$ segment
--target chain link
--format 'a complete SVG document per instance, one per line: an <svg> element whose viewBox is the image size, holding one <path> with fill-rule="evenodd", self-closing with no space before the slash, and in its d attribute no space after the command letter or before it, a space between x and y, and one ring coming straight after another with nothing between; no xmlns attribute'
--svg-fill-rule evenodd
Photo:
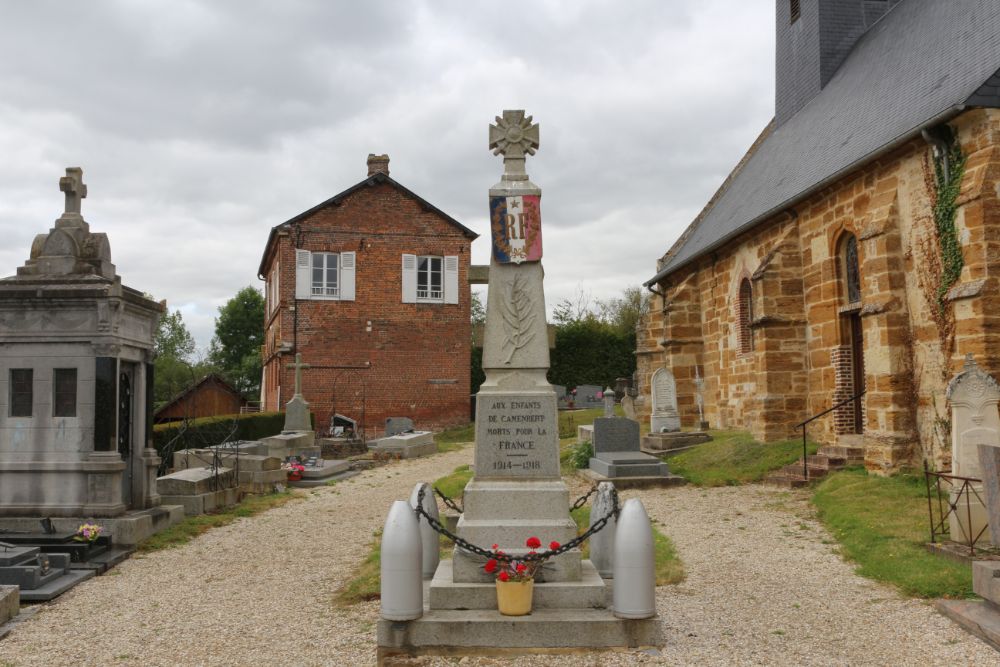
<svg viewBox="0 0 1000 667"><path fill-rule="evenodd" d="M590 490L584 495L577 499L574 503L570 508L571 512L581 508L598 489L598 485L594 484Z"/></svg>
<svg viewBox="0 0 1000 667"><path fill-rule="evenodd" d="M612 518L617 518L620 512L617 490L612 488L611 493L612 505L607 514L591 524L587 531L557 548L543 552L521 556L514 556L507 554L498 554L493 551L482 548L464 539L448 530L439 520L429 515L423 507L426 487L422 487L418 493L417 504L414 511L419 517L424 517L433 529L454 542L457 547L485 558L508 562L515 561L543 561L549 558L560 555L574 549L605 527ZM596 488L596 485L584 498L588 498Z"/></svg>
<svg viewBox="0 0 1000 667"><path fill-rule="evenodd" d="M458 505L453 499L447 496L436 487L432 487L435 493L440 497L442 501L446 506L460 514L464 513L463 508Z"/></svg>

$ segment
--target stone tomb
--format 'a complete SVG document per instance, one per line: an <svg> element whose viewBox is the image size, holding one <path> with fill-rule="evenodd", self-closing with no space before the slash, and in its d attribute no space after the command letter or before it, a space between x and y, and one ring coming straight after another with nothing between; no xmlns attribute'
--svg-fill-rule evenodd
<svg viewBox="0 0 1000 667"><path fill-rule="evenodd" d="M412 419L405 417L390 417L385 420L385 430L384 434L386 437L414 431L414 425Z"/></svg>
<svg viewBox="0 0 1000 667"><path fill-rule="evenodd" d="M51 600L81 582L94 576L97 571L90 569L70 569L71 557L69 553L43 553L39 547L18 545L0 541L0 589L4 586L18 586L20 600L34 602Z"/></svg>
<svg viewBox="0 0 1000 667"><path fill-rule="evenodd" d="M437 448L432 431L412 431L399 433L374 440L369 443L368 447L371 451L390 456L406 459L430 455L437 452Z"/></svg>
<svg viewBox="0 0 1000 667"><path fill-rule="evenodd" d="M169 509L157 515L167 520L154 521L150 515L161 503L154 480L160 460L151 445L152 381L154 334L164 307L123 284L111 259L108 236L93 232L81 213L81 202L88 192L80 168L69 168L58 186L65 195L65 210L48 232L35 237L28 259L15 276L0 280L0 529L20 530L22 522L34 526L42 518L79 524L79 518L96 519L118 539L127 532L130 540L149 536L147 531L167 527L175 514Z"/></svg>
<svg viewBox="0 0 1000 667"><path fill-rule="evenodd" d="M181 470L157 479L157 483L165 502L183 506L186 515L191 516L205 513L215 509L236 504L239 500L239 493L235 471L231 468L219 467L215 469L211 467L202 467Z"/></svg>
<svg viewBox="0 0 1000 667"><path fill-rule="evenodd" d="M660 368L653 375L651 381L652 411L650 419L650 433L658 433L679 431L681 427L678 409L676 390L676 384L673 374L665 368Z"/></svg>
<svg viewBox="0 0 1000 667"><path fill-rule="evenodd" d="M1000 388L994 378L980 369L972 357L968 355L962 372L955 376L949 384L947 394L952 413L952 475L983 480L983 472L980 462L979 445L1000 446L1000 413L997 408L1000 401ZM991 538L986 528L988 519L986 508L981 501L984 486L980 482L973 485L975 492L968 499L970 510L966 512L966 497L959 499L957 487L951 494L951 503L960 505L961 511L952 512L949 516L949 527L952 541L967 544L981 534L983 543Z"/></svg>
<svg viewBox="0 0 1000 667"><path fill-rule="evenodd" d="M618 488L647 485L675 485L684 483L684 478L671 474L666 463L655 457L640 451L639 423L629 419L618 417L595 418L593 436L594 457L590 459L589 470L584 474L594 481L613 481Z"/></svg>
<svg viewBox="0 0 1000 667"><path fill-rule="evenodd" d="M274 492L277 485L287 484L287 474L281 467L281 459L276 457L244 453L258 443L248 442L236 447L220 446L216 448L190 449L175 452L173 458L173 471L210 467L217 456L220 465L233 469L236 473L239 488L241 492L261 494Z"/></svg>
<svg viewBox="0 0 1000 667"><path fill-rule="evenodd" d="M20 602L19 587L14 585L0 585L0 639L2 639L6 633L4 625L19 614Z"/></svg>

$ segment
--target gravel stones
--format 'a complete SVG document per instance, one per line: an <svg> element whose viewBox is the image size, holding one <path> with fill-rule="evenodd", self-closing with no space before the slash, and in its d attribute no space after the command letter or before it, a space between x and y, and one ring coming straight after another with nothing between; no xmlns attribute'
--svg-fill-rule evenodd
<svg viewBox="0 0 1000 667"><path fill-rule="evenodd" d="M180 548L134 557L105 575L83 583L16 628L0 644L0 665L294 665L374 665L377 601L344 609L332 603L336 590L365 555L393 500L406 499L417 481L431 481L472 460L472 447L463 450L384 465L332 486L305 491L305 499L211 531ZM416 658L400 665L522 665L767 664L772 665L997 664L998 654L935 612L927 602L902 598L892 588L861 578L838 555L832 539L816 521L804 493L753 486L710 488L680 487L622 492L623 498L640 497L659 528L674 540L688 573L685 582L657 589L667 644L658 654L633 651L501 658ZM580 484L572 489L571 498L586 490Z"/></svg>

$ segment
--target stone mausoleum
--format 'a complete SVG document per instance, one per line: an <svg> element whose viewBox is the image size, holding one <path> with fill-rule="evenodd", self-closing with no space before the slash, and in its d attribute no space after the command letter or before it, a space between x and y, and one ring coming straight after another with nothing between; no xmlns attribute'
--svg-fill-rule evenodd
<svg viewBox="0 0 1000 667"><path fill-rule="evenodd" d="M114 517L159 505L154 475L160 460L151 446L152 370L153 339L162 306L123 284L112 261L107 235L91 232L79 209L86 192L80 168L69 168L58 184L65 195L65 211L48 233L36 235L28 259L15 276L0 280L0 517Z"/></svg>
<svg viewBox="0 0 1000 667"><path fill-rule="evenodd" d="M750 430L757 439L771 441L796 435L795 425L843 400L849 402L810 426L810 436L873 471L886 472L926 459L939 469L949 469L951 453L945 385L970 352L993 374L1000 372L1000 183L1000 3L990 0L888 0L776 0L776 114L695 220L660 260L647 286L656 296L638 331L638 378L647 417L657 402L673 401L682 427L694 426L698 420L695 380L704 379L704 415L712 427Z"/></svg>

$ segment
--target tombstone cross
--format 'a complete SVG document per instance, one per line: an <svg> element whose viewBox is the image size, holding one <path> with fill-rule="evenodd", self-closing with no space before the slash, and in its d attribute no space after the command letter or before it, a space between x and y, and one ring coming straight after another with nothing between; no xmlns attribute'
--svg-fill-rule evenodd
<svg viewBox="0 0 1000 667"><path fill-rule="evenodd" d="M294 396L301 396L301 379L302 375L301 371L304 369L308 369L312 366L301 362L301 353L296 353L295 358L295 363L287 364L286 367L295 370L295 375Z"/></svg>
<svg viewBox="0 0 1000 667"><path fill-rule="evenodd" d="M65 192L65 213L70 214L80 214L81 210L81 200L87 196L87 186L83 183L82 176L82 169L78 167L66 168L66 176L60 178L59 183L60 191Z"/></svg>

